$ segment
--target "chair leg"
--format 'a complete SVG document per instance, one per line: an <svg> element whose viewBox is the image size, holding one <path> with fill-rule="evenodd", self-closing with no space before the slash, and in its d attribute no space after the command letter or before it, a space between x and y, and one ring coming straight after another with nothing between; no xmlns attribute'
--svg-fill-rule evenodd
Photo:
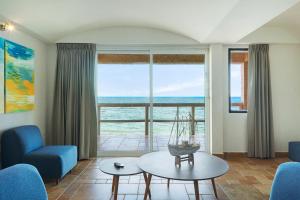
<svg viewBox="0 0 300 200"><path fill-rule="evenodd" d="M58 185L60 181L59 177L57 180L56 178L56 185Z"/></svg>

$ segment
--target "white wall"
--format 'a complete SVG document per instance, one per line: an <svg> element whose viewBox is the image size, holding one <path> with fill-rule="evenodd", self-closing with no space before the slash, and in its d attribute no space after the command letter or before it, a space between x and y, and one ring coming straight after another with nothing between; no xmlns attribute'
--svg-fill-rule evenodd
<svg viewBox="0 0 300 200"><path fill-rule="evenodd" d="M9 33L7 32L0 32L0 37L20 44L33 49L35 52L35 84L35 108L33 111L17 113L5 114L0 114L0 135L3 130L13 127L30 124L34 124L39 126L43 134L45 134L46 110L46 88L47 90L46 83L46 59L47 49L45 44L37 39L33 38L30 34L27 34L18 30Z"/></svg>
<svg viewBox="0 0 300 200"><path fill-rule="evenodd" d="M286 44L271 44L269 53L270 57L270 63L271 81L273 105L274 128L275 148L275 152L288 152L288 142L292 140L296 140L300 141L300 61L300 45ZM224 128L223 126L224 134L224 152L247 152L247 135L246 130L247 114L241 113L228 113L228 70L227 72L228 65L228 46L224 46L224 68L226 68L224 75L225 79L224 86L224 109L223 113L224 119Z"/></svg>
<svg viewBox="0 0 300 200"><path fill-rule="evenodd" d="M275 145L275 150L279 152L286 152L288 149L288 142L292 140L300 141L300 45L271 45L270 48L271 80L272 90L274 119Z"/></svg>
<svg viewBox="0 0 300 200"><path fill-rule="evenodd" d="M210 89L211 106L210 119L210 130L211 134L210 141L211 152L215 154L223 154L223 132L224 122L222 113L224 109L223 105L224 99L224 92L223 88L224 82L224 77L223 75L225 72L223 65L224 62L223 57L223 45L219 44L210 45Z"/></svg>

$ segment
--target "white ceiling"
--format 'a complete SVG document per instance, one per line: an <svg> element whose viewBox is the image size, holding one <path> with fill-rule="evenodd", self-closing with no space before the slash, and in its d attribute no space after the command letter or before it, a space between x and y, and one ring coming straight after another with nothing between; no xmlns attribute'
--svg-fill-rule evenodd
<svg viewBox="0 0 300 200"><path fill-rule="evenodd" d="M275 18L265 25L265 27L280 27L285 28L288 30L293 31L299 34L300 37L300 3L297 4L281 14Z"/></svg>
<svg viewBox="0 0 300 200"><path fill-rule="evenodd" d="M147 27L164 30L189 37L202 43L222 42L223 43L233 43L238 41L245 36L257 29L300 1L300 0L192 0L102 0L1 0L0 15L4 18L8 19L38 35L46 41L51 42L55 42L68 35L106 27L123 26Z"/></svg>
<svg viewBox="0 0 300 200"><path fill-rule="evenodd" d="M285 11L264 25L255 31L240 40L239 42L244 43L255 43L259 42L274 43L284 43L286 44L291 43L295 43L299 44L300 42L300 3L299 3Z"/></svg>

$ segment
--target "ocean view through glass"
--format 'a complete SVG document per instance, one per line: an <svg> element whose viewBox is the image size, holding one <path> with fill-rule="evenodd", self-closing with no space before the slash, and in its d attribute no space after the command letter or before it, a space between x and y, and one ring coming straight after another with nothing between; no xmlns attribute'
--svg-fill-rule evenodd
<svg viewBox="0 0 300 200"><path fill-rule="evenodd" d="M125 120L130 119L145 120L145 111L144 107L108 107L102 108L100 114L102 120ZM135 123L105 123L101 124L101 134L139 134L144 132L144 122L137 122ZM98 97L98 103L119 104L145 103L149 102L147 97ZM205 101L204 97L155 97L154 102L159 103L187 103L191 104L196 103L204 103ZM153 119L162 120L172 120L175 118L177 109L176 107L154 107L153 112ZM162 123L155 123L154 129L156 134L164 135L169 136L171 127L173 123L171 122L164 122ZM205 115L204 111L204 107L195 107L195 113L196 119L204 119ZM181 116L185 115L191 112L191 107L182 107L178 109ZM197 123L197 129L200 133L204 134L204 123Z"/></svg>
<svg viewBox="0 0 300 200"><path fill-rule="evenodd" d="M100 130L99 137L100 152L133 151L146 151L167 150L170 136L177 112L179 113L180 120L185 120L189 115L193 116L189 119L194 121L195 125L192 130L195 137L201 144L200 150L205 151L206 145L206 137L205 82L205 67L203 54L157 54L153 55L153 64L150 68L150 55L144 54L103 54L98 56L97 79L97 98Z"/></svg>

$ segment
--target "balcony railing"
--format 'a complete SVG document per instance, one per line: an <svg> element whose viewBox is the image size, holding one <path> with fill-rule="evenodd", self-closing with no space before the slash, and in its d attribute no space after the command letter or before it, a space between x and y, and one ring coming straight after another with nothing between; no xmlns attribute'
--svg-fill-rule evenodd
<svg viewBox="0 0 300 200"><path fill-rule="evenodd" d="M236 103L231 103L231 106L238 107L240 111L241 110L247 110L247 105L245 103L241 102L234 102Z"/></svg>
<svg viewBox="0 0 300 200"><path fill-rule="evenodd" d="M144 122L145 124L145 135L147 136L149 133L149 122L155 122L166 123L175 122L179 120L171 119L155 119L151 120L149 115L150 109L150 103L98 103L98 118L99 126L103 123L129 123ZM101 108L105 108L103 107L114 107L127 108L140 107L144 107L145 112L144 110L145 116L144 114L144 119L101 119ZM153 108L158 107L175 107L177 110L182 107L190 107L191 109L191 120L181 120L179 121L190 122L188 121L195 122L205 122L205 119L196 119L196 115L195 111L197 107L205 107L205 103L153 103ZM191 123L193 124L192 129L192 133L195 134L195 126L194 128L195 123Z"/></svg>

